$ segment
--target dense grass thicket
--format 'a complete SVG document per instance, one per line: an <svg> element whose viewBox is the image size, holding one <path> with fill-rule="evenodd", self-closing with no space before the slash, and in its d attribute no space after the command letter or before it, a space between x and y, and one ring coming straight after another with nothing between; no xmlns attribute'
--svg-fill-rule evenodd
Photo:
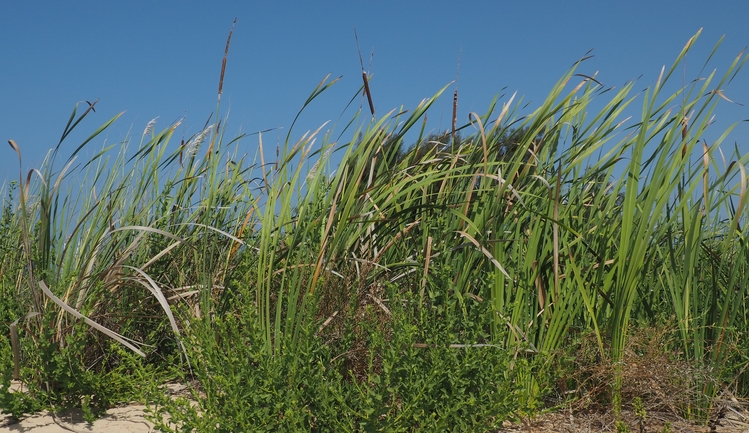
<svg viewBox="0 0 749 433"><path fill-rule="evenodd" d="M120 400L151 400L155 416L169 412L173 424L159 424L166 431L483 431L569 399L620 408L638 400L688 416L706 416L716 395L749 395L748 292L747 156L720 149L729 130L711 143L704 139L716 106L726 102L723 91L747 58L740 54L721 77L712 73L669 95L663 92L694 40L646 91L634 94L634 82L613 90L572 69L534 110L524 113L514 99L495 104L454 133L426 136L424 115L440 92L408 113L376 117L361 112L346 124L297 135L291 130L278 151L263 144L263 134L227 138L219 121L176 146L177 122L158 132L151 122L140 137L81 162L75 157L117 118L110 119L59 165L60 144L40 167L5 185L0 223L0 364L4 370L0 406L17 417L45 407L82 406L90 416ZM163 397L157 386L174 378L189 384L197 404ZM60 143L91 110L72 114ZM8 392L13 375L28 387L28 393ZM307 106L332 83L325 81L307 99ZM414 147L403 137L421 129ZM24 143L9 143L21 159ZM640 118L623 119L629 111L641 112Z"/></svg>

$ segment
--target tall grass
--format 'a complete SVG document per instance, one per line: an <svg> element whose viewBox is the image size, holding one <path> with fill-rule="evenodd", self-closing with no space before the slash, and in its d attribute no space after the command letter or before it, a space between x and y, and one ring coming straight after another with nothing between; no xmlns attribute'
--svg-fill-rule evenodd
<svg viewBox="0 0 749 433"><path fill-rule="evenodd" d="M737 353L747 350L738 338L747 327L746 157L736 152L726 161L720 148L730 128L710 144L704 140L717 103L726 103L724 89L748 58L741 53L718 80L713 73L670 95L663 91L699 35L694 36L653 85L637 96L632 82L615 91L571 68L536 109L524 115L514 96L500 106L496 99L485 115L472 114L449 142L422 143L404 154L404 137L423 117L442 90L409 113L356 116L337 133L337 124L283 140L278 159L271 161L261 134L227 139L219 119L177 146L170 144L179 122L155 133L151 122L133 153L126 140L111 161L111 149L103 149L83 165L76 165L76 155L117 117L107 122L74 151L60 172L54 163L57 147L40 170L21 175L3 210L5 259L1 293L10 295L4 319L21 326L24 356L29 357L46 345L65 346L71 337L93 342L79 354L84 365L96 364L103 372L119 362L93 330L72 326L79 316L152 362L178 355L220 402L230 382L207 383L206 371L221 375L220 363L230 361L221 332L254 357L285 363L299 354L337 372L337 378L371 397L371 386L394 358L376 354L393 341L412 354L432 347L481 351L502 348L515 369L501 380L518 382L526 390L513 396L529 405L543 393L542 378L522 370L520 360L553 358L577 332L593 331L600 355L615 362L614 396L621 390L623 354L632 323L676 325L683 358L715 368L723 381L746 393L746 366ZM24 379L49 383L49 370L25 370ZM306 100L305 109L333 83L325 78ZM408 323L427 324L440 332L405 332ZM86 116L74 111L62 139ZM640 119L622 119L641 98ZM391 403L407 398L397 387L389 387ZM352 410L375 424L370 407ZM704 393L713 396L719 389L706 381ZM388 403L376 410L399 417ZM24 146L10 142L20 159ZM293 367L286 383L287 387L296 381ZM110 366L93 362L104 355ZM599 111L590 108L607 98Z"/></svg>

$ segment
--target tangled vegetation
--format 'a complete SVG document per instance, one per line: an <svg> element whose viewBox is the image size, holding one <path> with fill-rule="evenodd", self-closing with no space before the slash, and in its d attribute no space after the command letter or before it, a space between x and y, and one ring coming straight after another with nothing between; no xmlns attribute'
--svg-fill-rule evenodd
<svg viewBox="0 0 749 433"><path fill-rule="evenodd" d="M573 399L580 405L646 406L706 420L713 398L726 391L745 397L749 391L746 333L749 248L747 244L747 155L733 154L727 162L719 148L728 131L710 144L703 137L725 86L748 58L740 54L722 77L709 76L671 94L661 92L697 37L643 94L633 95L633 82L616 91L570 69L535 110L523 114L512 97L450 133L427 137L422 127L415 146L408 148L405 134L418 128L430 106L444 89L409 113L377 118L359 112L340 132L318 130L293 141L289 132L276 160L270 159L261 134L227 139L219 121L177 146L171 144L178 122L158 132L150 122L133 153L125 140L118 153L107 147L82 165L75 157L117 118L109 120L71 154L61 169L55 162L61 145L51 151L43 166L8 184L0 221L0 363L4 372L0 398L2 410L18 417L46 407L82 406L90 418L118 401L147 400L162 431L482 431ZM164 397L157 386L174 379L190 384L193 399ZM91 111L73 112L60 143ZM642 117L627 122L621 117L639 102ZM27 385L27 393L9 392L13 376ZM307 106L333 83L325 81L307 99ZM672 399L674 386L691 391ZM592 112L590 107L605 97L602 109ZM9 141L21 159L23 145Z"/></svg>

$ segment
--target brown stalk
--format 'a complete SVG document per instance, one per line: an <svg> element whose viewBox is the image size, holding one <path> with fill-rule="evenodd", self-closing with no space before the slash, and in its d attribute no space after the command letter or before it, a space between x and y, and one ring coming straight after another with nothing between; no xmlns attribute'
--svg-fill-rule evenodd
<svg viewBox="0 0 749 433"><path fill-rule="evenodd" d="M11 147L17 154L19 161L19 174L20 202L22 210L22 223L21 230L22 234L23 246L27 259L29 285L32 292L32 299L34 303L34 308L39 314L42 310L42 297L37 289L36 291L34 273L31 258L31 237L28 225L27 216L27 203L29 192L29 188L31 177L34 171L32 170L28 172L25 184L23 180L23 175L22 158L20 148L14 140L11 139L7 141Z"/></svg>
<svg viewBox="0 0 749 433"><path fill-rule="evenodd" d="M539 311L542 312L545 310L546 302L546 292L544 288L542 278L541 280L540 274L537 270L538 266L537 261L533 261L531 265L533 270L536 275L534 281L537 291L538 301L539 307Z"/></svg>
<svg viewBox="0 0 749 433"><path fill-rule="evenodd" d="M682 151L682 157L683 159L686 155L687 151L687 135L688 123L688 119L685 115L681 120L682 126L682 130L681 132L683 144Z"/></svg>
<svg viewBox="0 0 749 433"><path fill-rule="evenodd" d="M702 209L702 213L704 217L706 213L706 208L708 201L708 190L709 168L710 159L709 152L709 148L703 139L703 164L704 168L703 175L703 194L704 199Z"/></svg>
<svg viewBox="0 0 749 433"><path fill-rule="evenodd" d="M224 77L229 48L234 26L236 23L237 19L235 18L232 25L227 41L225 49L225 53L222 61L222 65L218 90L218 101L220 104L220 100L222 92Z"/></svg>
<svg viewBox="0 0 749 433"><path fill-rule="evenodd" d="M456 128L457 114L457 110L458 92L457 87L454 92L453 104L452 125L452 129L451 134L453 142L454 144Z"/></svg>
<svg viewBox="0 0 749 433"><path fill-rule="evenodd" d="M453 147L455 144L455 139L457 119L458 92L458 83L460 63L460 56L459 54L458 64L456 74L456 81L455 79L456 84L454 92L453 102L452 123L452 129L451 133L452 143ZM462 48L461 53L462 55Z"/></svg>
<svg viewBox="0 0 749 433"><path fill-rule="evenodd" d="M346 178L344 177L338 187L332 202L325 229L323 235L323 239L310 286L310 294L314 294L316 284L322 268L325 250L329 239L330 232L334 218L335 212L337 208L338 200L343 190ZM360 182L361 177L359 179Z"/></svg>
<svg viewBox="0 0 749 433"><path fill-rule="evenodd" d="M358 37L356 30L354 28L355 34L356 43L357 45L357 49L360 61L360 65L362 70L362 77L364 85L364 92L367 98L371 114L373 117L375 112L372 98L368 82L368 76L364 69L363 64L363 60L361 55L361 51L359 46Z"/></svg>
<svg viewBox="0 0 749 433"><path fill-rule="evenodd" d="M553 301L558 302L559 298L560 275L559 268L559 228L558 224L559 218L559 211L561 188L561 165L562 161L560 157L558 165L556 188L556 192L554 200L553 216L554 220L552 228L553 244L553 261L554 283L554 293L555 297Z"/></svg>
<svg viewBox="0 0 749 433"><path fill-rule="evenodd" d="M749 187L749 183L745 168L744 168L743 164L739 164L738 166L741 178L740 179L740 183L739 204L733 217L732 227L732 232L735 233L738 228L739 221L745 204L747 200L747 194Z"/></svg>
<svg viewBox="0 0 749 433"><path fill-rule="evenodd" d="M218 89L217 102L217 108L220 104L220 101L223 90L223 85L227 60L231 37L232 37L234 25L235 25L237 20L235 17L227 39L224 56L222 60L222 65ZM218 122L214 131L213 138L206 154L206 158L209 158L212 153L213 148L220 128L220 122ZM215 115L218 117L218 110Z"/></svg>
<svg viewBox="0 0 749 433"><path fill-rule="evenodd" d="M185 143L184 138L182 138L180 146L179 163L180 168L184 167L183 164L183 152L185 147Z"/></svg>
<svg viewBox="0 0 749 433"><path fill-rule="evenodd" d="M368 102L371 114L374 116L374 108L372 99L369 87L367 75L365 71L362 71L362 76L364 85L364 89Z"/></svg>
<svg viewBox="0 0 749 433"><path fill-rule="evenodd" d="M244 233L252 215L255 209L254 207L251 207L246 216L238 232L237 237L241 239ZM239 248L241 244L235 243L230 252L229 257L229 261L233 258Z"/></svg>
<svg viewBox="0 0 749 433"><path fill-rule="evenodd" d="M420 298L420 307L423 307L425 293L425 289L427 282L428 273L430 264L431 256L431 252L433 239L430 235L427 239L426 254L423 275L421 283Z"/></svg>

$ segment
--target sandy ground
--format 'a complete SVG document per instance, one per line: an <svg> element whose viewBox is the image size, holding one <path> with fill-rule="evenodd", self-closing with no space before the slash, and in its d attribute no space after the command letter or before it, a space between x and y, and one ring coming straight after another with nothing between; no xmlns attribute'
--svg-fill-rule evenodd
<svg viewBox="0 0 749 433"><path fill-rule="evenodd" d="M141 405L133 405L125 407L110 409L104 417L90 424L85 421L79 411L72 411L54 416L47 411L32 416L12 424L8 418L0 422L0 432L58 433L81 432L121 432L144 433L153 431L153 425L145 420L144 412L145 406Z"/></svg>
<svg viewBox="0 0 749 433"><path fill-rule="evenodd" d="M61 413L54 413L46 411L19 420L14 420L0 411L0 432L57 433L75 432L134 433L140 433L153 432L153 424L147 421L145 415L145 405L139 404L132 404L107 410L106 415L92 423L85 422L81 410L72 410ZM187 386L180 384L167 384L166 389L169 394L175 397L179 395L188 395ZM13 383L10 390L23 392L25 388L19 383Z"/></svg>

